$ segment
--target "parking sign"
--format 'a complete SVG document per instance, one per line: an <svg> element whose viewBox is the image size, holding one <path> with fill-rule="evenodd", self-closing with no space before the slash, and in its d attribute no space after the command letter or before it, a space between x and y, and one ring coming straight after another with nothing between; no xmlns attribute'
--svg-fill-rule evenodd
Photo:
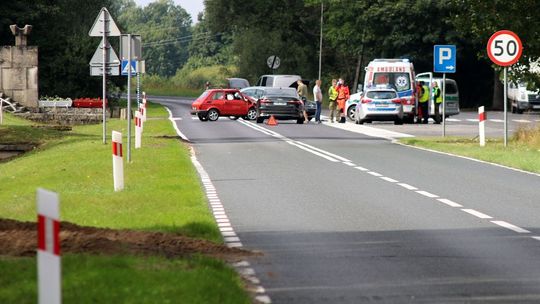
<svg viewBox="0 0 540 304"><path fill-rule="evenodd" d="M434 72L439 73L456 73L456 45L434 45Z"/></svg>

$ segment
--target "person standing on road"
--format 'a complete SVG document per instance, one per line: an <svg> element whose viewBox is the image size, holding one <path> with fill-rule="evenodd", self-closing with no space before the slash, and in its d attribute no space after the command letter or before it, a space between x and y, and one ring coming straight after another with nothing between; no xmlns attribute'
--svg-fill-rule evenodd
<svg viewBox="0 0 540 304"><path fill-rule="evenodd" d="M336 79L332 79L332 84L329 89L328 91L329 99L330 121L332 124L334 121L334 117L337 121L338 120L337 115L336 109L338 93L337 88L337 81Z"/></svg>
<svg viewBox="0 0 540 304"><path fill-rule="evenodd" d="M313 93L314 99L316 103L316 110L315 119L316 123L320 124L321 122L321 114L323 97L321 87L321 80L317 79L315 83L315 85L313 89Z"/></svg>
<svg viewBox="0 0 540 304"><path fill-rule="evenodd" d="M297 88L297 92L300 97L300 98L302 101L302 110L304 118L304 123L308 123L309 121L307 113L305 109L305 104L307 101L308 90L307 86L303 83L303 81L299 79L297 82L298 87Z"/></svg>
<svg viewBox="0 0 540 304"><path fill-rule="evenodd" d="M344 81L343 79L339 79L338 84L338 96L337 100L340 116L339 124L340 123L345 123L346 121L345 114L346 116L346 108L345 110L346 101L349 99L350 93L348 86L346 86Z"/></svg>
<svg viewBox="0 0 540 304"><path fill-rule="evenodd" d="M442 120L441 118L440 111L439 109L442 102L442 97L441 90L438 86L438 84L435 80L432 84L432 91L434 102L434 116L435 124L440 124Z"/></svg>
<svg viewBox="0 0 540 304"><path fill-rule="evenodd" d="M429 108L428 110L429 104L430 94L428 85L427 85L422 81L420 81L421 88L422 88L420 100L419 100L422 119L423 119L421 123L426 124L428 123L429 113Z"/></svg>

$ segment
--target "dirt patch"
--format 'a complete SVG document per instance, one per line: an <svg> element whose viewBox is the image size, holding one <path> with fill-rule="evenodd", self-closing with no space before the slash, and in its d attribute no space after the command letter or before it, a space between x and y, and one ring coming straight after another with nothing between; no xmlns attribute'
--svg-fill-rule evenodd
<svg viewBox="0 0 540 304"><path fill-rule="evenodd" d="M139 255L159 255L171 258L178 257L184 257L196 254L200 254L230 261L235 261L247 256L256 255L251 252L218 244L208 241L170 233L149 232L130 230L118 230L81 226L66 222L61 222L61 231L60 235L61 247L61 253L80 253L110 255L126 254ZM0 219L0 255L19 256L32 256L36 254L37 240L37 224L33 222L23 222L7 219Z"/></svg>

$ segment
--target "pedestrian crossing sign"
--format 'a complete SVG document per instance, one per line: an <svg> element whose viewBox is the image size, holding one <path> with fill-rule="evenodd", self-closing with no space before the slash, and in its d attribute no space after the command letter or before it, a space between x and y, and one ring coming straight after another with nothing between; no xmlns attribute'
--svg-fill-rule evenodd
<svg viewBox="0 0 540 304"><path fill-rule="evenodd" d="M128 74L128 60L122 60L121 69L121 75L127 76ZM137 73L137 61L135 60L131 60L131 75L136 75Z"/></svg>

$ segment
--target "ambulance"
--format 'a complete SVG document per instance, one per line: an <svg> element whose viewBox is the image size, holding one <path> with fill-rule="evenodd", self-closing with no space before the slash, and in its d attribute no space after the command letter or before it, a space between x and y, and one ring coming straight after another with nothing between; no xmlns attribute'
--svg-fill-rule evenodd
<svg viewBox="0 0 540 304"><path fill-rule="evenodd" d="M403 108L403 118L404 122L413 123L417 105L414 65L407 59L373 59L365 69L366 72L364 82L365 89L384 86L395 89L400 99L401 97Z"/></svg>

